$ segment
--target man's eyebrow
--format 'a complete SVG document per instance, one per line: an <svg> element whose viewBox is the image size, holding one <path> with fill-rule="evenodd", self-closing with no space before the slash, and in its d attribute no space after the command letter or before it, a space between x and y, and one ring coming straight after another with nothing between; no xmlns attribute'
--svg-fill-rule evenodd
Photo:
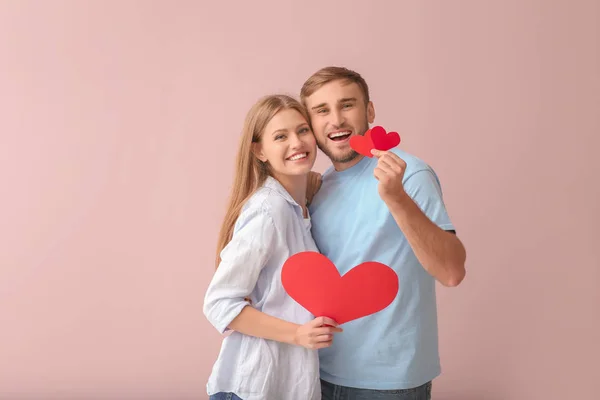
<svg viewBox="0 0 600 400"><path fill-rule="evenodd" d="M354 97L350 97L352 98L343 98L339 100L339 103L348 102L352 102L352 101L356 102L358 100Z"/></svg>
<svg viewBox="0 0 600 400"><path fill-rule="evenodd" d="M328 104L324 103L321 103L321 104L311 107L311 110L313 110L324 107Z"/></svg>

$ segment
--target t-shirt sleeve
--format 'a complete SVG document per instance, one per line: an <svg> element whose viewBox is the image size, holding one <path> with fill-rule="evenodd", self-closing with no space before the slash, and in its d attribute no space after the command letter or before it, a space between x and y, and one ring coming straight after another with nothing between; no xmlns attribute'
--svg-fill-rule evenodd
<svg viewBox="0 0 600 400"><path fill-rule="evenodd" d="M272 254L276 244L276 232L273 220L265 210L253 210L241 214L237 222L232 239L220 253L221 261L210 283L205 295L203 311L210 323L221 333L225 332L232 320L236 318L245 306L250 305L246 299L254 290L260 273Z"/></svg>
<svg viewBox="0 0 600 400"><path fill-rule="evenodd" d="M429 169L424 169L415 172L406 179L404 183L404 188L406 192L415 202L429 219L443 230L450 231L454 231L455 229L448 215L443 199L441 187L437 176L433 170Z"/></svg>

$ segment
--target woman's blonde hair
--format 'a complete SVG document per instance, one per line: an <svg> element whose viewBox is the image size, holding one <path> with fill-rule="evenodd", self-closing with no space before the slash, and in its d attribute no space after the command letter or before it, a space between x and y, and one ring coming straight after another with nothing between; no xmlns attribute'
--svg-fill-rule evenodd
<svg viewBox="0 0 600 400"><path fill-rule="evenodd" d="M288 95L277 94L266 96L257 101L249 111L246 116L236 158L236 168L233 186L226 212L219 234L217 243L215 268L220 264L220 253L232 238L235 224L245 203L264 182L270 174L268 166L257 158L253 148L254 144L259 143L267 125L274 116L282 110L291 109L298 111L308 122L309 118L305 109L300 102Z"/></svg>

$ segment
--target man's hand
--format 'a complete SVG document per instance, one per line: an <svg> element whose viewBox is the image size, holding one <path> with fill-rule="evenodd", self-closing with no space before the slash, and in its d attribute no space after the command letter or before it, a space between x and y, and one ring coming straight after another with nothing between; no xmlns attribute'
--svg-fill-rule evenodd
<svg viewBox="0 0 600 400"><path fill-rule="evenodd" d="M373 149L371 152L378 160L377 166L374 170L374 176L379 181L378 190L380 196L385 203L389 205L394 202L399 202L405 200L408 196L403 187L403 179L406 166L406 162L392 152Z"/></svg>
<svg viewBox="0 0 600 400"><path fill-rule="evenodd" d="M406 167L406 162L392 152L372 150L372 154L379 159L373 175L379 180L378 189L379 195L386 204L396 223L407 239L415 255L425 270L443 285L448 286L457 286L465 278L465 266L466 252L464 246L455 234L448 233L435 224L420 208L405 191L403 184L403 179Z"/></svg>
<svg viewBox="0 0 600 400"><path fill-rule="evenodd" d="M322 178L321 174L313 171L309 171L307 179L307 192L306 190L307 207L311 203L314 196L320 188L322 183Z"/></svg>

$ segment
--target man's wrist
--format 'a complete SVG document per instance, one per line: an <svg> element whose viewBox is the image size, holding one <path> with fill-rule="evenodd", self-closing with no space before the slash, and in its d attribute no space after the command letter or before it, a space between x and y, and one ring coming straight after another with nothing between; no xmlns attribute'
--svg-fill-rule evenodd
<svg viewBox="0 0 600 400"><path fill-rule="evenodd" d="M395 210L400 211L407 209L406 208L411 205L415 203L413 201L410 197L405 191L401 195L397 195L391 198L385 200L386 203L391 212Z"/></svg>

